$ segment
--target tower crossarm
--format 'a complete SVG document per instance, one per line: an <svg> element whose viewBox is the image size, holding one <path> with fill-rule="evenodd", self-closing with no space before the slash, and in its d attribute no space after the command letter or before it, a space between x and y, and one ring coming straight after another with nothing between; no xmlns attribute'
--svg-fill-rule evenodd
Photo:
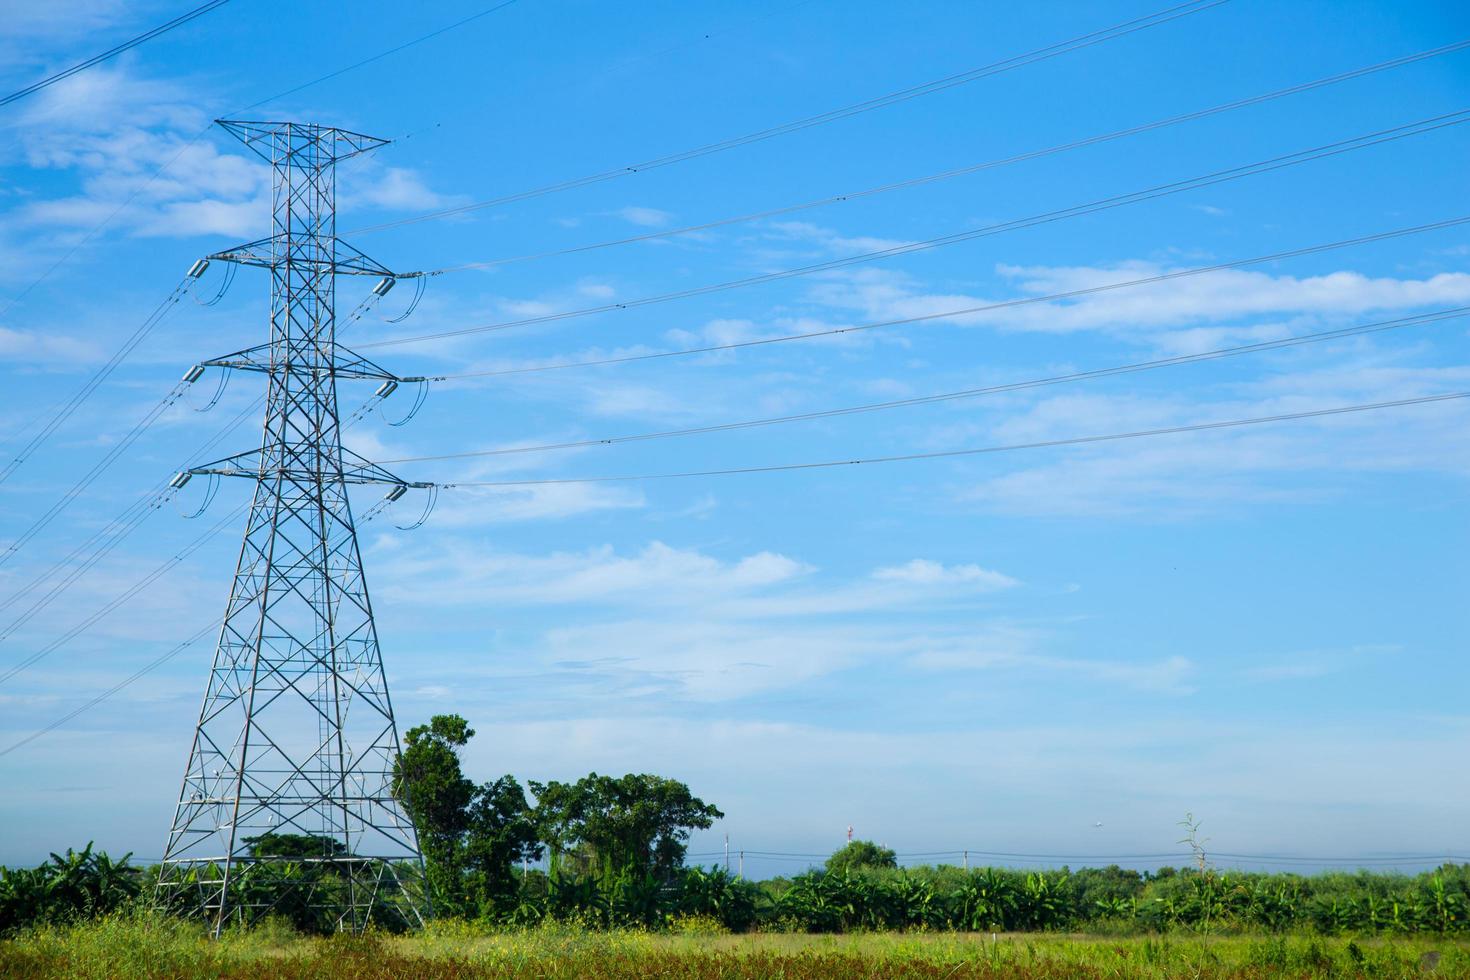
<svg viewBox="0 0 1470 980"><path fill-rule="evenodd" d="M259 345L200 362L200 366L267 373L286 371L318 377L330 377L349 380L373 380L398 384L427 380L420 376L399 376L341 345L334 342L331 346L332 357L303 364L273 362L273 346L269 344Z"/></svg>
<svg viewBox="0 0 1470 980"><path fill-rule="evenodd" d="M279 268L287 264L304 269L315 269L340 275L355 275L404 279L420 277L420 272L395 273L335 235L301 236L278 234L205 256L210 261L219 261L270 269Z"/></svg>
<svg viewBox="0 0 1470 980"><path fill-rule="evenodd" d="M391 140L370 136L340 128L290 122L217 119L215 123L232 134L253 152L277 168L321 169L362 153L390 144Z"/></svg>
<svg viewBox="0 0 1470 980"><path fill-rule="evenodd" d="M277 478L299 484L309 484L321 480L338 481L349 484L374 484L400 486L415 489L428 489L433 483L404 480L379 465L343 447L341 454L341 473L324 473L304 467L272 461L272 454L253 449L185 470L190 475L241 477L262 481L270 481Z"/></svg>

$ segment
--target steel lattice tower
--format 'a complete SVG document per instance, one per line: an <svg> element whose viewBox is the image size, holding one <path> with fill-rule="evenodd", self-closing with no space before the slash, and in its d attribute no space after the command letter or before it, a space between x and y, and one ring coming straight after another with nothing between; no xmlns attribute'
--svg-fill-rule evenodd
<svg viewBox="0 0 1470 980"><path fill-rule="evenodd" d="M220 121L221 125L273 166L272 236L209 258L270 269L272 289L270 342L205 363L266 374L268 393L261 447L187 472L253 478L256 489L164 859L158 901L205 915L217 932L231 922L250 922L284 905L306 909L339 929L358 931L374 920L422 921L422 860L414 829L390 791L398 739L347 491L349 484L391 484L390 499L409 485L341 447L337 379L401 380L336 344L334 301L336 275L395 276L335 236L335 164L387 142L336 128L290 123Z"/></svg>

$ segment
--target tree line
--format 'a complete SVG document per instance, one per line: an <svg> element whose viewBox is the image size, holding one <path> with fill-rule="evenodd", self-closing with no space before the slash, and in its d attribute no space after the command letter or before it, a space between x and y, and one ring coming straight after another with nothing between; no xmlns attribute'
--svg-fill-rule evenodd
<svg viewBox="0 0 1470 980"><path fill-rule="evenodd" d="M574 782L519 782L510 775L477 785L463 771L459 753L475 734L464 718L443 714L407 732L392 787L414 824L425 860L425 887L433 915L512 927L555 921L597 928L619 927L836 932L877 929L994 931L1055 930L1118 932L1189 930L1196 932L1285 931L1470 933L1470 865L1453 865L1415 875L1361 871L1316 874L1219 872L1210 866L1189 822L1196 867L1141 872L1114 867L1026 872L1002 868L964 869L948 865L899 869L893 852L867 841L854 841L808 872L754 883L720 868L685 865L690 831L708 828L724 814L676 780L648 774L589 775ZM0 869L0 934L35 924L75 921L153 904L159 869L112 859L88 845L30 869ZM264 897L276 915L304 932L328 931L332 924L322 899L338 887L331 864L306 859L345 855L341 842L317 835L272 832L246 841L255 857L273 859L274 876L268 883L243 875L234 888L281 891ZM409 927L401 895L388 897L374 921L387 929Z"/></svg>

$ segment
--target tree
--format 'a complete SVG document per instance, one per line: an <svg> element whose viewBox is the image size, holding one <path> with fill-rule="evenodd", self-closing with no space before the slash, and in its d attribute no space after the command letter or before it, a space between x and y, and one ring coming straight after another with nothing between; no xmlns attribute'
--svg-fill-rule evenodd
<svg viewBox="0 0 1470 980"><path fill-rule="evenodd" d="M478 787L463 774L459 752L475 734L462 716L440 715L406 733L404 750L394 771L394 792L415 824L437 906L454 913L485 913L512 903L518 887L512 867L523 859L539 859L542 853L530 807L519 783L510 775Z"/></svg>
<svg viewBox="0 0 1470 980"><path fill-rule="evenodd" d="M512 908L519 884L513 870L515 864L524 860L538 860L543 852L532 811L521 786L513 776L506 775L491 783L483 784L476 792L468 813L468 825L464 848L465 867L473 878L471 889L478 895L480 906Z"/></svg>
<svg viewBox="0 0 1470 980"><path fill-rule="evenodd" d="M342 842L324 835L271 832L256 836L244 838L244 843L249 845L252 856L259 858L308 858L339 857L345 855L346 847Z"/></svg>
<svg viewBox="0 0 1470 980"><path fill-rule="evenodd" d="M469 824L469 808L475 793L474 783L463 775L458 751L475 733L459 715L435 715L428 724L410 729L405 736L405 746L394 766L393 793L413 822L426 863L430 886L436 904L461 912L465 903L461 845Z"/></svg>
<svg viewBox="0 0 1470 980"><path fill-rule="evenodd" d="M853 840L832 854L825 863L825 870L830 873L849 872L867 868L897 868L896 855L894 851L865 840Z"/></svg>
<svg viewBox="0 0 1470 980"><path fill-rule="evenodd" d="M685 783L649 774L630 774L617 778L593 773L571 784L557 782L528 784L537 799L534 816L542 838L552 849L553 870L568 857L580 870L596 870L608 878L624 875L667 879L682 865L691 829L707 829L724 813L694 796Z"/></svg>

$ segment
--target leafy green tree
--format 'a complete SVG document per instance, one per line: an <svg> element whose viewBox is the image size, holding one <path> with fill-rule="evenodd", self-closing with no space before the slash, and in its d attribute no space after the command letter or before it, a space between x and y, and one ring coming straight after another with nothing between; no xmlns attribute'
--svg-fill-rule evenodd
<svg viewBox="0 0 1470 980"><path fill-rule="evenodd" d="M336 839L322 835L272 832L244 839L254 857L298 858L342 857L346 852L346 846Z"/></svg>
<svg viewBox="0 0 1470 980"><path fill-rule="evenodd" d="M470 890L477 895L483 912L492 909L508 911L514 908L520 883L514 872L514 865L524 860L538 860L544 852L538 838L537 825L523 789L514 777L508 775L477 788L468 812L468 823L463 850L465 868L471 877Z"/></svg>
<svg viewBox="0 0 1470 980"><path fill-rule="evenodd" d="M409 729L404 738L405 746L394 767L392 790L412 821L426 862L430 888L437 906L461 913L466 903L461 847L470 822L469 809L475 795L475 784L463 775L459 751L475 733L459 715L436 715L426 724Z"/></svg>
<svg viewBox="0 0 1470 980"><path fill-rule="evenodd" d="M621 777L602 776L594 772L574 783L529 783L537 801L535 813L542 840L550 846L554 871L568 861L576 871L596 871L608 879L626 876L641 878L650 875L665 881L682 865L691 829L706 829L724 813L694 796L685 783L649 774L628 774Z"/></svg>
<svg viewBox="0 0 1470 980"><path fill-rule="evenodd" d="M518 882L513 869L517 862L542 856L535 823L523 789L512 775L478 787L463 773L459 752L475 733L459 715L440 715L406 733L405 746L394 772L394 792L414 822L425 858L436 905L446 912L463 914L508 912L515 907Z"/></svg>
<svg viewBox="0 0 1470 980"><path fill-rule="evenodd" d="M882 868L892 869L897 867L896 853L871 841L861 840L853 840L832 854L825 863L825 870L829 873L851 872L865 869Z"/></svg>

